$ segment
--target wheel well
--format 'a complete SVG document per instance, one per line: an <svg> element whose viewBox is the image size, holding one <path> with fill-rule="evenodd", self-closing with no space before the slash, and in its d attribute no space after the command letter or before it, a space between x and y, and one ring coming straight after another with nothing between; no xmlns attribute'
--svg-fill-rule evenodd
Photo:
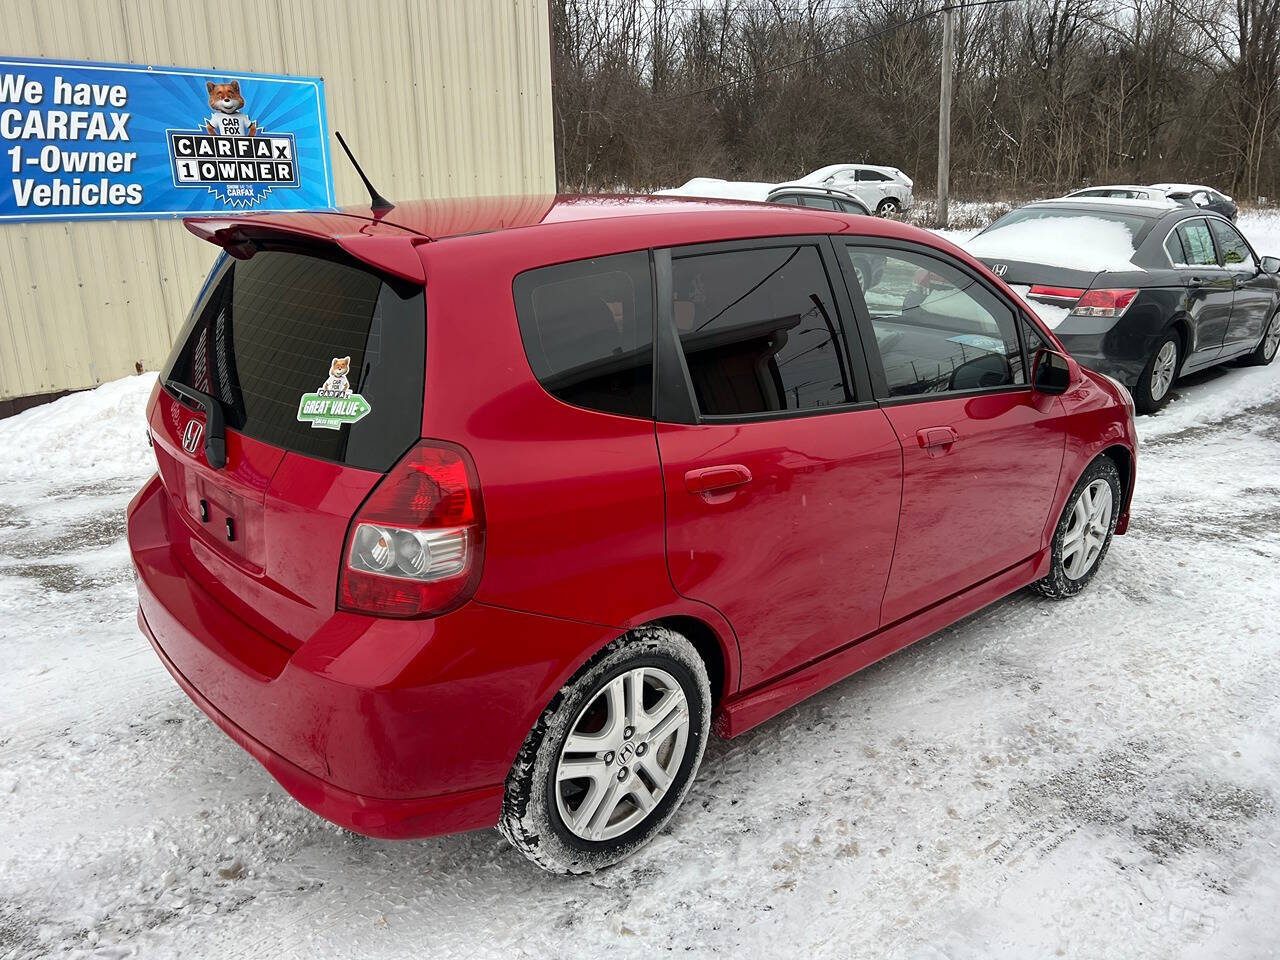
<svg viewBox="0 0 1280 960"><path fill-rule="evenodd" d="M1178 335L1180 343L1179 369L1185 360L1189 349L1190 326L1185 316L1178 316L1172 322L1170 326Z"/></svg>
<svg viewBox="0 0 1280 960"><path fill-rule="evenodd" d="M666 627L686 637L695 648L706 665L713 702L713 707L719 704L725 692L724 687L726 676L726 670L723 651L715 632L704 622L693 617L675 616L653 621L657 625Z"/></svg>
<svg viewBox="0 0 1280 960"><path fill-rule="evenodd" d="M1121 481L1123 494L1123 502L1127 503L1131 493L1131 486L1133 474L1132 467L1132 455L1128 449L1120 445L1114 445L1103 450L1101 455L1107 457L1113 461L1119 473Z"/></svg>

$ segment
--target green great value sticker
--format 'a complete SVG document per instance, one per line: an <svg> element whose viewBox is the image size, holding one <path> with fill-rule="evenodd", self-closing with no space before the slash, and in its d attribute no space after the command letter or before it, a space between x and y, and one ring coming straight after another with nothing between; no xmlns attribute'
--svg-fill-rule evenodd
<svg viewBox="0 0 1280 960"><path fill-rule="evenodd" d="M338 429L343 425L357 422L368 414L371 408L368 402L359 394L353 393L346 396L328 396L316 392L304 394L301 398L296 420L303 422L309 422L313 428Z"/></svg>

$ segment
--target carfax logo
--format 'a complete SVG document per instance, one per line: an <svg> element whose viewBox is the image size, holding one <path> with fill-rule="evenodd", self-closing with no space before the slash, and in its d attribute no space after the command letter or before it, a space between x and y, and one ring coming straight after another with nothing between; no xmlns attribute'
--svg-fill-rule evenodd
<svg viewBox="0 0 1280 960"><path fill-rule="evenodd" d="M207 82L208 105L213 112L201 121L197 130L166 130L175 187L205 187L226 205L233 207L250 207L259 203L275 188L295 188L299 185L294 136L290 133L265 132L244 112L246 104L238 79L219 83Z"/></svg>

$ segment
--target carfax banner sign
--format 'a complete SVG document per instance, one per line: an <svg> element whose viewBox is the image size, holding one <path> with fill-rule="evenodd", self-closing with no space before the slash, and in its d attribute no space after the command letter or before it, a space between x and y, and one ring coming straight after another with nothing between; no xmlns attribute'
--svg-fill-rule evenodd
<svg viewBox="0 0 1280 960"><path fill-rule="evenodd" d="M333 187L322 79L314 78L159 67L0 57L0 221L95 218L164 217L246 210L282 211L333 207Z"/></svg>

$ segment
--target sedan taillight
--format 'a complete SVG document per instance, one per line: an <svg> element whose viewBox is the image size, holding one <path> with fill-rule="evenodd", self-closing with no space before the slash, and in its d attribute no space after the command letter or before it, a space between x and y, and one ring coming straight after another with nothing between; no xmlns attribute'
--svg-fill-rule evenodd
<svg viewBox="0 0 1280 960"><path fill-rule="evenodd" d="M474 592L480 573L483 550L483 514L478 481L472 460L463 448L434 440L420 442L380 481L352 521L345 545L338 606L342 609L384 617L417 618L438 615L463 604Z"/></svg>
<svg viewBox="0 0 1280 960"><path fill-rule="evenodd" d="M1119 317L1123 315L1140 291L1136 289L1101 289L1084 292L1071 311L1071 315L1098 317Z"/></svg>

